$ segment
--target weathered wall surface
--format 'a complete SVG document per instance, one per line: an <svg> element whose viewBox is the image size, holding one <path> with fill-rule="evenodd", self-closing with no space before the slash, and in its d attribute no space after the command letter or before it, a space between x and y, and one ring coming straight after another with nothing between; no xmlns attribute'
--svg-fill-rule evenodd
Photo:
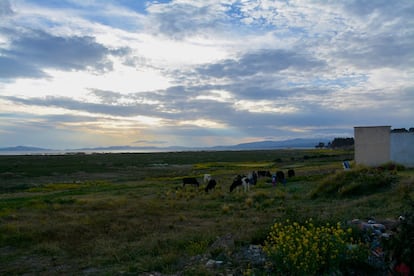
<svg viewBox="0 0 414 276"><path fill-rule="evenodd" d="M390 126L376 126L374 127L354 127L355 151L355 161L357 164L361 164L369 166L377 166L384 163L391 161L390 142Z"/></svg>
<svg viewBox="0 0 414 276"><path fill-rule="evenodd" d="M414 132L409 132L405 133L390 133L390 142L391 144L390 149L391 153L391 160L397 163L399 163L407 167L414 167Z"/></svg>

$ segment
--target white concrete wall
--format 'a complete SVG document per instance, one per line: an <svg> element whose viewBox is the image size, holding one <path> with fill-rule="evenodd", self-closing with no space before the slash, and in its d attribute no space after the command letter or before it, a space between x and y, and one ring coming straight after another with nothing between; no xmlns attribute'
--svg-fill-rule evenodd
<svg viewBox="0 0 414 276"><path fill-rule="evenodd" d="M391 146L390 145L391 156L391 160L395 162L403 165L407 167L414 167L414 132L409 132L405 133L390 133L390 140Z"/></svg>
<svg viewBox="0 0 414 276"><path fill-rule="evenodd" d="M361 164L369 166L377 166L384 163L391 161L390 146L390 134L391 126L376 126L374 127L354 127L355 151L355 161L357 164Z"/></svg>

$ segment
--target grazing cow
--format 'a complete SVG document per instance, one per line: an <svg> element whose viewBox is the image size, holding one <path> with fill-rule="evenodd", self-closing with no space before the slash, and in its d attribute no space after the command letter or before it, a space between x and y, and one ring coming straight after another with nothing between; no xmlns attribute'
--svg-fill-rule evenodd
<svg viewBox="0 0 414 276"><path fill-rule="evenodd" d="M270 172L270 171L258 170L260 171L257 171L258 178L259 177L270 177L272 176Z"/></svg>
<svg viewBox="0 0 414 276"><path fill-rule="evenodd" d="M184 178L183 179L183 186L184 188L186 184L192 185L198 187L199 187L199 183L196 178L192 177L186 177Z"/></svg>
<svg viewBox="0 0 414 276"><path fill-rule="evenodd" d="M205 188L205 192L209 192L209 190L211 190L215 188L216 184L217 184L215 179L210 179L208 182L207 186Z"/></svg>
<svg viewBox="0 0 414 276"><path fill-rule="evenodd" d="M204 178L203 179L204 183L208 183L212 178L210 174L204 174Z"/></svg>
<svg viewBox="0 0 414 276"><path fill-rule="evenodd" d="M289 169L288 172L288 177L290 178L295 176L295 171L293 169Z"/></svg>
<svg viewBox="0 0 414 276"><path fill-rule="evenodd" d="M245 192L250 190L250 185L249 180L248 178L244 176L238 175L233 181L233 182L230 187L230 192L231 192L235 189L240 186L243 186Z"/></svg>
<svg viewBox="0 0 414 276"><path fill-rule="evenodd" d="M254 185L256 185L258 176L256 172L254 171L248 174L249 184Z"/></svg>
<svg viewBox="0 0 414 276"><path fill-rule="evenodd" d="M276 181L284 184L286 183L285 175L283 171L277 171L276 174Z"/></svg>

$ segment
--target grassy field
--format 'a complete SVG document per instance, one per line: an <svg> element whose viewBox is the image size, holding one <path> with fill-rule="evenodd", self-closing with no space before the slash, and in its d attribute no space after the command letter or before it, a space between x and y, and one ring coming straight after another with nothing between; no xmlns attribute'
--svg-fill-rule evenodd
<svg viewBox="0 0 414 276"><path fill-rule="evenodd" d="M353 160L353 151L311 149L305 150L147 153L38 156L0 156L0 275L41 274L136 275L154 272L165 274L196 275L216 275L232 273L236 275L266 275L266 269L234 256L249 245L262 245L275 221L288 219L303 222L311 218L317 223L343 223L356 218L396 219L403 210L403 198L409 196L414 197L414 171L406 169L378 178L367 172L363 179L359 173L351 180L342 167L342 160ZM257 185L251 188L250 192L228 192L234 175L247 173L253 170L286 171L292 167L296 173L295 177L288 179L286 186L279 184L274 188L267 178L259 178ZM182 188L181 179L188 176L197 177L201 183L204 173L212 174L218 182L216 189L209 193L190 187ZM230 244L223 246L214 246L222 237L230 237ZM205 265L209 259L219 260L221 265L210 267ZM362 179L355 183L354 178ZM336 185L334 189L326 188Z"/></svg>

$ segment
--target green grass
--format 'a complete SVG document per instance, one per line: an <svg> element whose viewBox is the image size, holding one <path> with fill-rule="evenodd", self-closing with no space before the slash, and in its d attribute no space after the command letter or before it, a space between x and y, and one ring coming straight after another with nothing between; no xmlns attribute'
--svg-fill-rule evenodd
<svg viewBox="0 0 414 276"><path fill-rule="evenodd" d="M402 198L407 195L413 196L414 170L397 171L391 184L380 189L372 186L346 194L336 194L322 187L326 185L347 185L349 172L343 172L341 162L353 155L348 151L312 150L281 150L275 151L220 152L132 154L112 154L48 156L0 156L0 268L0 274L81 274L85 273L102 274L140 273L157 271L165 274L204 275L223 273L224 267L213 270L205 268L205 259L216 257L228 261L240 247L250 244L262 244L275 220L288 218L303 222L312 217L316 222L344 222L356 218L397 218L400 214ZM250 170L265 169L273 171L295 167L296 174L285 186L278 184L275 188L262 177L249 193L239 192L229 193L229 187L235 174L247 174ZM196 176L201 181L204 173L211 173L219 181L216 190L209 193L190 187L182 189L181 178L185 176ZM234 237L235 247L228 250L210 248L215 240L230 233ZM264 269L233 261L239 271L254 271L259 275Z"/></svg>
<svg viewBox="0 0 414 276"><path fill-rule="evenodd" d="M311 197L313 198L325 196L328 197L345 197L366 195L389 188L399 180L395 171L383 171L373 168L360 167L350 171L341 171L324 178L317 187L316 189L311 192Z"/></svg>

